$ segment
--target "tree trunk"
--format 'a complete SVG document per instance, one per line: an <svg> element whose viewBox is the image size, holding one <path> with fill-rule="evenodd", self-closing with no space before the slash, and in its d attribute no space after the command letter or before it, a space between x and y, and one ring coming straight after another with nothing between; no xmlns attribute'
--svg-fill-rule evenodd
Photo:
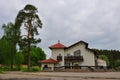
<svg viewBox="0 0 120 80"><path fill-rule="evenodd" d="M28 40L28 71L30 71L30 65L31 61L30 56L30 40Z"/></svg>
<svg viewBox="0 0 120 80"><path fill-rule="evenodd" d="M10 65L12 71L13 69L13 47L11 50L11 64Z"/></svg>
<svg viewBox="0 0 120 80"><path fill-rule="evenodd" d="M31 46L30 41L30 37L32 25L31 21L32 22L30 19L28 31L28 37L27 35L28 41L28 71L30 71L30 65L31 61L30 52L30 44Z"/></svg>
<svg viewBox="0 0 120 80"><path fill-rule="evenodd" d="M14 58L14 50L15 48L12 42L11 42L10 46L11 44L11 53L10 51L11 55L11 65L10 63L11 70L13 70L13 66Z"/></svg>

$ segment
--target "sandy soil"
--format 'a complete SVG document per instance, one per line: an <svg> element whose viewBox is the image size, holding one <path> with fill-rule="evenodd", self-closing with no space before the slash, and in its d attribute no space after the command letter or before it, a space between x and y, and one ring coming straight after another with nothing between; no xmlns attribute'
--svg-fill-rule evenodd
<svg viewBox="0 0 120 80"><path fill-rule="evenodd" d="M39 72L35 73L31 72L7 72L3 73L0 73L0 80L120 80L120 72Z"/></svg>

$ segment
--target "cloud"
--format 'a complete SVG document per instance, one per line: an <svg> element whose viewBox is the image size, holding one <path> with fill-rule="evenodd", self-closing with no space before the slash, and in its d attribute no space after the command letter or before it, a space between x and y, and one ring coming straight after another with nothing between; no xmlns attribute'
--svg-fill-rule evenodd
<svg viewBox="0 0 120 80"><path fill-rule="evenodd" d="M6 23L14 20L19 10L20 10L27 4L31 4L35 5L38 9L40 17L43 23L43 27L40 31L40 36L37 37L39 37L43 40L42 41L38 46L42 47L48 55L50 55L50 51L47 47L55 43L59 40L64 44L68 46L80 40L81 40L85 41L89 43L90 48L109 49L116 49L120 50L120 46L119 48L120 42L120 36L119 38L120 30L120 5L119 6L120 2L119 0L51 0L18 0L11 0L13 1L2 0L0 4L0 15L1 17L0 26L4 23Z"/></svg>

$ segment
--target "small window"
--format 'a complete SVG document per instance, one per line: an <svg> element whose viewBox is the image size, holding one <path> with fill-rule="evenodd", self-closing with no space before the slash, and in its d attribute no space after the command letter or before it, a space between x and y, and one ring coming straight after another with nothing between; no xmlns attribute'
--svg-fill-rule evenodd
<svg viewBox="0 0 120 80"><path fill-rule="evenodd" d="M48 68L48 65L44 65L44 68Z"/></svg>
<svg viewBox="0 0 120 80"><path fill-rule="evenodd" d="M62 56L60 53L59 56Z"/></svg>
<svg viewBox="0 0 120 80"><path fill-rule="evenodd" d="M67 55L68 56L70 56L69 52Z"/></svg>
<svg viewBox="0 0 120 80"><path fill-rule="evenodd" d="M74 52L74 56L80 56L81 55L81 51L79 50L78 50Z"/></svg>

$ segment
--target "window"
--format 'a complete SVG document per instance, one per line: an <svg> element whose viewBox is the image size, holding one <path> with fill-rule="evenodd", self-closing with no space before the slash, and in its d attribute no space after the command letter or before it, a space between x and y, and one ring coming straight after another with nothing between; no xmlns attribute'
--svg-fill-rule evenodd
<svg viewBox="0 0 120 80"><path fill-rule="evenodd" d="M48 68L48 65L44 65L44 68Z"/></svg>
<svg viewBox="0 0 120 80"><path fill-rule="evenodd" d="M79 50L75 51L74 52L74 56L80 56L81 55L81 51Z"/></svg>
<svg viewBox="0 0 120 80"><path fill-rule="evenodd" d="M70 56L69 52L68 54L67 52L67 56Z"/></svg>
<svg viewBox="0 0 120 80"><path fill-rule="evenodd" d="M62 56L60 53L59 56Z"/></svg>

